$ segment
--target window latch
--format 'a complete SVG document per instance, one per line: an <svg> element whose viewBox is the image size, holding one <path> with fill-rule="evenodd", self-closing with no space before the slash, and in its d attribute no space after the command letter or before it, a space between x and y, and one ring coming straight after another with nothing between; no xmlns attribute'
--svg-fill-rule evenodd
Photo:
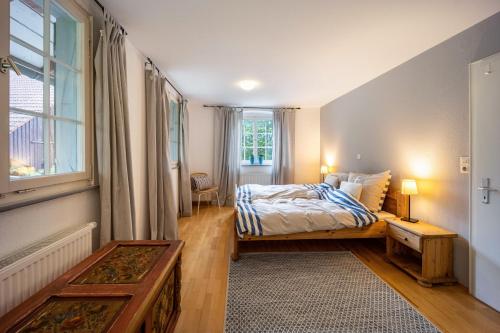
<svg viewBox="0 0 500 333"><path fill-rule="evenodd" d="M20 71L15 63L10 56L8 56L4 58L0 58L0 72L4 74L6 74L8 70L8 69L12 68L18 76L21 76L22 75Z"/></svg>

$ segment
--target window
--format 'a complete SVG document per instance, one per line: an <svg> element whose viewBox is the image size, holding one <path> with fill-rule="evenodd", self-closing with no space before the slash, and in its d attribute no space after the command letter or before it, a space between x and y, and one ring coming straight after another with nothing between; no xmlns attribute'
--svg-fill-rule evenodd
<svg viewBox="0 0 500 333"><path fill-rule="evenodd" d="M0 6L1 15L9 15L10 34L5 30L0 31L0 49L10 50L10 57L20 71L18 75L12 68L5 74L1 74L0 96L9 96L0 106L0 124L8 124L8 131L2 131L2 141L6 143L1 150L1 170L0 192L4 193L31 188L89 179L91 174L91 116L89 98L89 58L89 37L90 21L86 13L70 0L13 0L3 2Z"/></svg>
<svg viewBox="0 0 500 333"><path fill-rule="evenodd" d="M179 114L179 107L178 102L174 100L170 100L169 104L170 108L169 123L169 138L170 154L171 162L178 162L179 156L179 121L180 123Z"/></svg>
<svg viewBox="0 0 500 333"><path fill-rule="evenodd" d="M242 164L268 165L272 164L273 136L273 122L270 115L266 112L264 115L255 113L255 115L245 115L242 124L241 157Z"/></svg>

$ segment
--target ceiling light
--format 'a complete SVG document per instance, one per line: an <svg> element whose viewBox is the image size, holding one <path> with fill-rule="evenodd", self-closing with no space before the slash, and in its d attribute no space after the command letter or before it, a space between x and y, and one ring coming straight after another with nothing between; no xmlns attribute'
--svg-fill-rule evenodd
<svg viewBox="0 0 500 333"><path fill-rule="evenodd" d="M246 91L250 91L257 87L259 84L257 81L253 80L242 80L237 83L240 88Z"/></svg>

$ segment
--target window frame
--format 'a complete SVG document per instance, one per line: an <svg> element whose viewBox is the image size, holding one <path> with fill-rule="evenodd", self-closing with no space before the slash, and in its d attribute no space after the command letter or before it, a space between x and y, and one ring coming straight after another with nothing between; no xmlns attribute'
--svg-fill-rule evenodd
<svg viewBox="0 0 500 333"><path fill-rule="evenodd" d="M82 87L81 106L83 114L82 118L84 138L83 154L84 154L83 171L50 175L35 176L24 179L10 180L9 122L10 109L9 104L9 80L10 70L5 74L0 74L0 123L0 207L5 203L17 203L24 200L31 200L36 196L49 196L78 188L91 187L95 186L94 181L93 118L93 101L92 84L93 80L92 67L92 41L91 37L92 19L90 15L73 0L44 0L44 12L47 13L50 3L56 3L82 23L80 34L82 48L80 51L81 63ZM10 2L3 2L0 6L0 33L0 49L10 50ZM50 50L43 49L44 63L47 59L57 62L50 54ZM38 195L21 195L35 190L39 191ZM49 25L44 19L44 33ZM11 53L10 52L0 55L5 57Z"/></svg>
<svg viewBox="0 0 500 333"><path fill-rule="evenodd" d="M257 130L255 122L261 120L267 121L270 120L273 122L273 116L272 111L243 111L243 120L253 120L253 149L254 155L258 156L257 149L258 151L257 138ZM249 160L240 159L240 165L245 166L271 166L274 160L264 160L262 164L255 163L251 164ZM241 157L241 152L245 149L243 144L245 135L242 124L241 128L240 149L240 155ZM273 144L270 148L274 150L274 129L273 132ZM264 147L265 150L268 147Z"/></svg>

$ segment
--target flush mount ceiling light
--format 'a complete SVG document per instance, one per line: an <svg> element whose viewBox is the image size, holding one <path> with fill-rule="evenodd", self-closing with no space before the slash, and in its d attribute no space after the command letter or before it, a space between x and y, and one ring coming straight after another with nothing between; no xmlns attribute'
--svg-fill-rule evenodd
<svg viewBox="0 0 500 333"><path fill-rule="evenodd" d="M242 80L237 83L237 84L240 88L246 91L250 91L256 88L259 84L257 81L253 80Z"/></svg>

